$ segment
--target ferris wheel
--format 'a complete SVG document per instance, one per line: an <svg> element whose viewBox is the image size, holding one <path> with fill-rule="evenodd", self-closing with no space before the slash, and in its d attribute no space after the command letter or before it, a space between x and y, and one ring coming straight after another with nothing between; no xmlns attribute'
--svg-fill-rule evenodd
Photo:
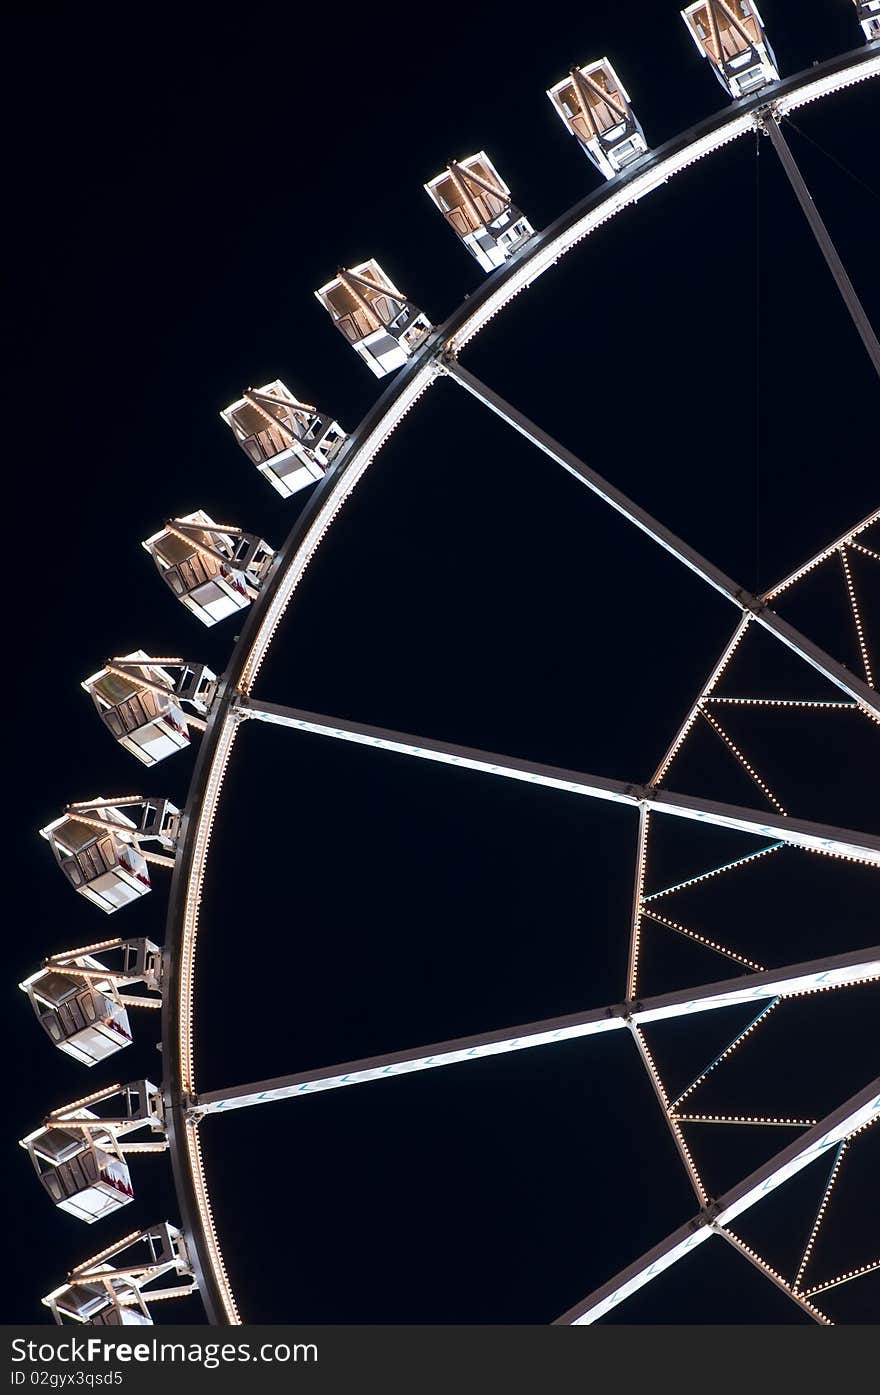
<svg viewBox="0 0 880 1395"><path fill-rule="evenodd" d="M146 768L201 740L183 807L151 794L97 796L72 803L41 831L72 889L109 915L150 892L152 866L171 871L165 939L110 937L51 956L21 985L52 1044L87 1067L117 1053L132 1042L131 1011L156 1010L161 1016L163 1080L114 1083L52 1111L23 1142L51 1203L91 1225L134 1200L130 1159L139 1153L169 1152L181 1220L135 1229L79 1265L43 1301L57 1320L114 1325L153 1322L151 1303L198 1292L211 1323L241 1322L214 1215L199 1138L204 1120L242 1108L427 1071L616 1031L630 1037L693 1195L693 1210L675 1230L587 1295L575 1294L560 1324L594 1323L706 1242L731 1246L815 1323L830 1324L822 1294L880 1269L877 1255L841 1273L818 1273L813 1258L840 1177L880 1113L880 1077L817 1119L700 1113L702 1085L793 999L856 988L880 979L880 945L772 967L706 936L681 920L675 897L693 885L739 878L756 863L802 855L880 869L880 836L803 819L785 808L727 721L733 709L796 708L880 726L880 705L856 567L880 564L880 508L859 519L759 596L729 576L467 369L460 355L489 322L594 232L696 163L745 135L767 135L879 377L880 345L785 139L785 119L800 108L880 75L880 0L854 0L867 46L783 79L753 0L698 0L681 12L688 31L732 102L727 109L652 150L621 79L607 57L575 67L546 93L558 117L606 182L542 231L535 231L485 150L453 162L424 187L433 204L488 277L441 326L434 326L373 258L342 270L314 293L336 327L377 378L395 376L353 433L277 380L247 390L221 414L243 452L283 499L315 486L282 548L199 510L169 521L142 544L178 601L206 626L248 612L222 679L202 662L138 651L112 658L82 684L114 739ZM208 1092L197 1089L194 1003L202 894L225 776L241 730L254 721L622 806L634 816L635 873L629 922L627 974L618 1000L556 1017ZM732 633L652 773L640 783L594 775L285 706L253 696L260 670L301 580L347 499L402 421L441 378L464 390L731 605ZM739 1234L737 1219L808 1168L817 1176L816 1208L795 1270L782 1274ZM795 1140L734 1185L714 1194L689 1141L694 1125L783 1125ZM783 616L783 601L820 568L838 569L863 671L854 673ZM748 1021L680 1091L670 1087L650 1045L654 1024L693 1020L733 1006L749 1010ZM730 829L755 840L748 852L666 886L651 882L650 855L658 827ZM645 936L659 926L726 959L725 978L645 997L640 969ZM831 697L768 696L728 690L738 655L756 633L768 637L823 680ZM675 792L676 761L696 730L708 728L756 789L755 807Z"/></svg>

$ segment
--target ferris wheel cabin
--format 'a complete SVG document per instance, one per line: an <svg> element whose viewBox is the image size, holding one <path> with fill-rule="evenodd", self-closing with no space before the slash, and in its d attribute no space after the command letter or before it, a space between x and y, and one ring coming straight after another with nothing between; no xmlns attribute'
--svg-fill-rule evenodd
<svg viewBox="0 0 880 1395"><path fill-rule="evenodd" d="M247 389L242 397L219 414L232 430L238 443L261 473L282 497L288 497L322 478L346 439L346 434L338 423L312 406L298 401L282 381L275 380L257 389Z"/></svg>
<svg viewBox="0 0 880 1395"><path fill-rule="evenodd" d="M774 54L766 38L762 19L753 0L700 0L680 12L701 55L709 60L720 83L734 100L749 95L778 80L779 74Z"/></svg>
<svg viewBox="0 0 880 1395"><path fill-rule="evenodd" d="M484 151L458 161L451 161L446 170L424 186L428 195L483 270L489 272L502 265L535 231L511 200L510 191Z"/></svg>
<svg viewBox="0 0 880 1395"><path fill-rule="evenodd" d="M147 862L137 847L124 834L130 829L133 835L138 827L118 806L93 810L95 820L109 824L106 831L67 812L39 832L49 842L61 869L76 891L108 914L148 893L152 889Z"/></svg>
<svg viewBox="0 0 880 1395"><path fill-rule="evenodd" d="M145 765L152 765L188 745L190 740L185 713L174 701L172 676L160 666L143 664L139 670L127 673L115 667L106 667L83 682L81 686L91 695L105 725L118 742ZM129 660L144 660L148 657L142 650L125 657ZM165 694L158 690L162 687L168 689Z"/></svg>
<svg viewBox="0 0 880 1395"><path fill-rule="evenodd" d="M207 715L216 691L216 675L204 665L186 663L180 660L165 660L163 664L151 659L144 651L138 650L112 661L80 685L90 694L105 725L120 745L148 767L190 744L188 723L191 719L181 705L185 701L198 713ZM171 669L178 671L176 679Z"/></svg>
<svg viewBox="0 0 880 1395"><path fill-rule="evenodd" d="M124 1161L100 1148L84 1132L53 1125L40 1128L21 1141L21 1146L28 1151L38 1177L55 1206L90 1224L119 1209L135 1198L128 1167ZM83 1115L96 1116L88 1111L83 1111Z"/></svg>
<svg viewBox="0 0 880 1395"><path fill-rule="evenodd" d="M866 37L869 42L880 39L880 0L854 0L858 13L858 17Z"/></svg>
<svg viewBox="0 0 880 1395"><path fill-rule="evenodd" d="M372 259L349 269L339 271L338 276L315 292L316 297L328 312L337 328L378 378L382 377L402 366L433 328L426 316L396 288L376 261Z"/></svg>
<svg viewBox="0 0 880 1395"><path fill-rule="evenodd" d="M116 802L100 798L69 806L62 816L40 830L40 834L49 842L59 866L75 890L109 914L152 890L146 859L140 847L140 840L153 840L172 852L175 846L181 811L168 800L126 796ZM133 821L123 808L139 812L139 822ZM152 860L169 861L151 852Z"/></svg>
<svg viewBox="0 0 880 1395"><path fill-rule="evenodd" d="M204 511L200 511L169 521L164 528L143 542L143 546L152 556L161 575L177 598L206 625L210 626L248 606L257 595L274 554L273 550L262 540L239 529L217 525Z"/></svg>
<svg viewBox="0 0 880 1395"><path fill-rule="evenodd" d="M642 129L631 108L629 96L608 59L604 58L579 68L573 68L568 76L549 89L547 94L570 133L575 136L584 152L606 179L610 179L643 155L648 149Z"/></svg>
<svg viewBox="0 0 880 1395"><path fill-rule="evenodd" d="M91 1066L131 1044L132 1038L128 1014L123 1004L81 977L74 977L52 969L42 969L20 984L27 994L40 1024L57 1047L84 1065ZM98 960L85 956L86 965L100 970L102 966Z"/></svg>
<svg viewBox="0 0 880 1395"><path fill-rule="evenodd" d="M196 1281L182 1232L167 1221L146 1230L132 1233L71 1271L66 1282L42 1300L58 1324L70 1321L91 1325L153 1325L148 1305L148 1300L184 1297L196 1292ZM157 1282L168 1279L177 1280L175 1287L156 1288Z"/></svg>

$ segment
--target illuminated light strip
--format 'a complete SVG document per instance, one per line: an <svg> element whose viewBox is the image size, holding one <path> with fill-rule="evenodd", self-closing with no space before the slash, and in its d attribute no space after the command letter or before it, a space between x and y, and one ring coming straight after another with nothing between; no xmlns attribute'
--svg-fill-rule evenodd
<svg viewBox="0 0 880 1395"><path fill-rule="evenodd" d="M641 934L641 926L646 870L647 848L649 832L650 816L649 810L642 805L640 812L630 937L628 984L627 998L634 999L637 993L638 969Z"/></svg>
<svg viewBox="0 0 880 1395"><path fill-rule="evenodd" d="M70 803L66 806L65 813L75 810L113 809L146 802L143 795L126 795L108 799L101 799L90 801L81 801L74 803ZM137 826L131 823L131 829Z"/></svg>
<svg viewBox="0 0 880 1395"><path fill-rule="evenodd" d="M166 656L162 657L148 656L143 659L132 659L125 656L117 656L110 662L123 666L127 666L124 676L131 676L130 670L145 666L155 665L159 666L166 665L184 665L188 663L179 656Z"/></svg>
<svg viewBox="0 0 880 1395"><path fill-rule="evenodd" d="M880 562L880 554L865 546L851 541L849 545L855 550L869 557L878 562Z"/></svg>
<svg viewBox="0 0 880 1395"><path fill-rule="evenodd" d="M142 975L110 970L103 966L83 966L65 963L63 967L65 974L89 980L95 979L102 980L115 985L126 984L131 984L142 981Z"/></svg>
<svg viewBox="0 0 880 1395"><path fill-rule="evenodd" d="M686 888L696 885L748 864L786 846L784 842L776 842L754 852L678 883L649 894L642 899L646 904L652 901L675 893Z"/></svg>
<svg viewBox="0 0 880 1395"><path fill-rule="evenodd" d="M580 1325L593 1323L714 1235L722 1233L733 1220L864 1125L880 1117L880 1082L879 1078L765 1164L724 1194L709 1212L703 1212L684 1224L636 1261L570 1309L557 1320L557 1325Z"/></svg>
<svg viewBox="0 0 880 1395"><path fill-rule="evenodd" d="M68 959L79 957L84 957L96 951L101 951L122 946L124 942L121 936L75 949L54 954L45 962L55 964L59 964Z"/></svg>
<svg viewBox="0 0 880 1395"><path fill-rule="evenodd" d="M880 520L880 508L863 518L854 528L841 535L797 569L759 597L764 601L771 601L834 554L843 545L851 545L856 537Z"/></svg>
<svg viewBox="0 0 880 1395"><path fill-rule="evenodd" d="M878 1270L880 1266L880 1259L876 1259L857 1268L846 1272L830 1280L814 1286L805 1292L804 1297L808 1298Z"/></svg>
<svg viewBox="0 0 880 1395"><path fill-rule="evenodd" d="M237 715L316 734L488 774L492 774L579 795L603 799L633 807L643 805L653 811L769 837L815 851L827 851L880 866L880 836L835 829L767 811L750 810L705 799L553 767L514 757L490 753L424 737L419 737L242 697L236 709Z"/></svg>
<svg viewBox="0 0 880 1395"><path fill-rule="evenodd" d="M830 1318L809 1301L807 1295L796 1292L788 1282L759 1255L753 1250L737 1235L731 1229L722 1229L718 1232L737 1250L799 1306L805 1310L820 1325L833 1326L834 1324Z"/></svg>
<svg viewBox="0 0 880 1395"><path fill-rule="evenodd" d="M695 1164L686 1140L677 1120L672 1117L668 1095L643 1033L637 1023L631 1021L629 1025L643 1063L687 1174L699 1203L704 1206L708 1204L709 1197Z"/></svg>
<svg viewBox="0 0 880 1395"><path fill-rule="evenodd" d="M752 618L749 613L744 613L737 625L719 660L690 710L677 734L652 777L651 784L656 785L662 781L692 728L699 714L702 702L713 692L744 636Z"/></svg>
<svg viewBox="0 0 880 1395"><path fill-rule="evenodd" d="M175 1298L191 1296L197 1292L197 1286L193 1283L159 1290L146 1289L140 1296L144 1302L152 1303ZM140 1306L139 1296L135 1294L122 1294L115 1297L120 1306Z"/></svg>
<svg viewBox="0 0 880 1395"><path fill-rule="evenodd" d="M860 710L855 702L820 700L804 700L728 697L717 696L707 699L713 703L718 704L796 708L831 709Z"/></svg>
<svg viewBox="0 0 880 1395"><path fill-rule="evenodd" d="M194 1002L194 978L200 904L208 849L221 788L238 727L237 717L228 715L221 731L204 800L200 809L192 866L187 886L180 968L180 993L177 1010L183 1088L188 1095L194 1092L193 1006ZM208 1252L213 1280L219 1293L224 1314L229 1325L240 1325L240 1318L219 1245L208 1192L197 1128L186 1124L185 1129L186 1155L201 1225L202 1237Z"/></svg>
<svg viewBox="0 0 880 1395"><path fill-rule="evenodd" d="M193 1176L202 1179L197 1194L201 1221L211 1254L215 1281L220 1278L220 1288L228 1323L232 1325L241 1325L241 1321L229 1281L219 1244L204 1172L204 1166L197 1126L186 1125L187 1147Z"/></svg>
<svg viewBox="0 0 880 1395"><path fill-rule="evenodd" d="M130 1244L143 1236L145 1232L141 1230L137 1230L128 1234L119 1241L112 1244L80 1264L70 1271L71 1275L78 1275L122 1250Z"/></svg>
<svg viewBox="0 0 880 1395"><path fill-rule="evenodd" d="M831 94L880 74L880 54L875 53L859 64L842 72L821 78L779 98L773 103L780 114L784 115Z"/></svg>
<svg viewBox="0 0 880 1395"><path fill-rule="evenodd" d="M675 1114L669 1116L679 1122L763 1126L793 1127L804 1128L815 1126L819 1122L815 1118L801 1119L754 1116L689 1115L683 1115Z"/></svg>
<svg viewBox="0 0 880 1395"><path fill-rule="evenodd" d="M714 1071L744 1042L779 1004L781 997L776 997L766 1006L757 1015L729 1044L726 1048L715 1057L710 1063L673 1102L672 1108L677 1109L699 1086Z"/></svg>
<svg viewBox="0 0 880 1395"><path fill-rule="evenodd" d="M66 812L71 820L96 829L104 833L111 831L122 837L123 835L129 840L135 841L139 832L136 825L129 822L124 823L113 820L89 816L79 808L70 806Z"/></svg>
<svg viewBox="0 0 880 1395"><path fill-rule="evenodd" d="M868 649L849 561L845 547L840 547L839 552L845 579L846 586L855 626L859 648L868 683L873 687L874 683Z"/></svg>
<svg viewBox="0 0 880 1395"><path fill-rule="evenodd" d="M795 1277L793 1281L793 1289L798 1290L805 1271L828 1205L831 1194L837 1180L844 1157L848 1147L848 1140L844 1139L839 1146L817 1210L815 1218Z"/></svg>
<svg viewBox="0 0 880 1395"><path fill-rule="evenodd" d="M788 812L775 796L722 726L705 707L701 706L700 710L703 717L733 754L759 789L780 814L784 815Z"/></svg>
<svg viewBox="0 0 880 1395"><path fill-rule="evenodd" d="M763 972L764 966L723 946L692 930L678 922L646 908L644 914L653 920L662 925L743 966L757 972Z"/></svg>
<svg viewBox="0 0 880 1395"><path fill-rule="evenodd" d="M503 306L587 234L678 171L753 128L753 116L743 116L726 121L721 130L690 143L686 149L630 184L622 199L605 195L601 210L595 210L542 249L542 263L531 260L500 286L487 303L476 306L446 346L455 352L476 335ZM349 463L340 461L338 480L307 535L288 562L279 587L274 591L240 673L243 691L249 692L293 591L348 493L363 473L362 454L374 442L371 459L434 377L433 366L427 364L389 407L387 413ZM192 998L194 946L187 943L197 921L207 847L197 847L187 869L184 923L180 932L182 961L180 1015L177 1025L181 1054L192 1077ZM806 82L783 110L787 110L880 73L880 56L827 76ZM213 821L229 750L225 722L212 757L207 789L199 813L200 823ZM228 1321L238 1322L233 1295L222 1262L212 1220L204 1238L217 1263L212 1262L212 1273ZM187 1164L202 1220L210 1210L197 1136L192 1142L187 1129ZM852 860L863 860L857 853Z"/></svg>
<svg viewBox="0 0 880 1395"><path fill-rule="evenodd" d="M732 979L649 998L637 1004L611 1006L394 1053L359 1060L211 1092L198 1096L192 1105L195 1115L210 1114L377 1080L525 1049L625 1027L629 1005L632 1021L642 1024L794 995L800 991L838 988L880 979L880 945L857 953L783 967L752 976L739 975Z"/></svg>
<svg viewBox="0 0 880 1395"><path fill-rule="evenodd" d="M64 1106L59 1107L52 1111L47 1118L54 1119L63 1119L69 1112L74 1111L122 1092L122 1087L119 1083L99 1090L91 1094L76 1100Z"/></svg>

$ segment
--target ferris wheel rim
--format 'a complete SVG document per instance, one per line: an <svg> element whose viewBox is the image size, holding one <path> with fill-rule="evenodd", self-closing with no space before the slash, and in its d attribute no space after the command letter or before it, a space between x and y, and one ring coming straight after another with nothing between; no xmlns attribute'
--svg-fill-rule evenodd
<svg viewBox="0 0 880 1395"><path fill-rule="evenodd" d="M347 498L403 418L442 372L442 353L456 354L518 295L594 229L690 165L755 128L755 114L770 107L783 114L880 74L880 42L874 42L807 69L749 98L740 99L653 150L630 169L587 195L534 237L433 331L368 411L343 448L336 466L319 482L274 559L272 569L236 643L204 732L187 794L166 916L162 1018L163 1089L167 1136L176 1196L202 1301L211 1325L234 1325L241 1322L217 1238L196 1123L186 1115L194 1089L192 1015L198 913L211 833L223 780L240 719L233 705L240 692L249 692L298 581ZM284 587L300 566L285 596Z"/></svg>

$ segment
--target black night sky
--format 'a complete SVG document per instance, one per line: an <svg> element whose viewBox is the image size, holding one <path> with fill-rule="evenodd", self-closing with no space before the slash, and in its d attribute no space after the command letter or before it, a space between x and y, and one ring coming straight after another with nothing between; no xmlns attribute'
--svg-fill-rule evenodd
<svg viewBox="0 0 880 1395"><path fill-rule="evenodd" d="M185 804L191 753L145 771L108 737L79 683L113 653L182 654L224 671L240 621L205 629L174 601L139 544L168 518L200 508L280 545L308 496L281 501L238 449L218 413L246 387L278 378L352 430L382 391L311 294L337 270L372 256L438 325L483 278L421 188L447 161L485 148L535 228L545 226L600 182L543 94L574 65L608 54L654 147L722 107L723 92L696 54L673 3L555 5L518 21L508 6L309 8L255 3L243 8L43 4L12 20L12 218L26 237L12 269L21 388L10 415L27 428L10 474L22 481L9 611L22 625L7 703L7 743L21 751L6 874L20 894L8 923L6 1170L13 1248L2 1312L5 1322L42 1322L39 1300L80 1260L138 1225L178 1216L167 1160L133 1159L134 1205L90 1228L50 1207L16 1142L54 1107L113 1080L162 1077L154 1016L135 1016L136 1045L90 1072L50 1048L16 986L47 954L114 934L162 936L168 876L154 868L154 893L109 922L65 885L37 831L73 800L142 790ZM627 809L250 722L235 747L214 842L199 937L197 1081L205 1090L617 1002L624 998L637 817ZM298 592L256 686L260 698L616 778L647 781L733 629L736 610L447 380L439 382L406 420L347 504ZM747 137L721 150L601 229L507 309L463 355L463 363L748 588L763 590L878 505L877 381L769 144ZM697 1205L629 1033L620 1032L241 1112L203 1124L203 1147L225 1258L245 1321L547 1323L695 1213ZM877 871L789 849L659 903L669 917L770 968L877 943ZM695 1113L819 1119L877 1075L876 989L858 987L786 1002L693 1096ZM719 708L728 732L790 814L877 833L880 731L854 710ZM798 112L786 134L875 327L880 325L876 82ZM809 1323L809 1318L721 1240L712 1241L608 1319L636 1323ZM854 1141L811 1261L814 1284L879 1258L878 1128ZM856 47L861 37L851 0L763 0L761 8L783 75ZM796 1270L828 1171L822 1162L738 1222L739 1235L786 1276ZM726 695L840 701L843 694L768 637L750 634L724 678ZM840 562L833 556L779 606L785 616L864 677ZM656 890L758 849L755 838L656 818L647 887ZM678 1095L755 1014L729 1009L647 1031L660 1073ZM714 1196L793 1140L792 1128L691 1124L687 1140ZM763 794L704 722L668 775L669 788L763 809ZM646 922L640 996L730 977L738 966L655 922ZM880 665L880 564L856 551L850 559L875 676ZM836 1322L880 1319L878 1272L815 1300ZM203 1320L197 1300L156 1310L161 1322ZM880 552L880 525L861 539Z"/></svg>

